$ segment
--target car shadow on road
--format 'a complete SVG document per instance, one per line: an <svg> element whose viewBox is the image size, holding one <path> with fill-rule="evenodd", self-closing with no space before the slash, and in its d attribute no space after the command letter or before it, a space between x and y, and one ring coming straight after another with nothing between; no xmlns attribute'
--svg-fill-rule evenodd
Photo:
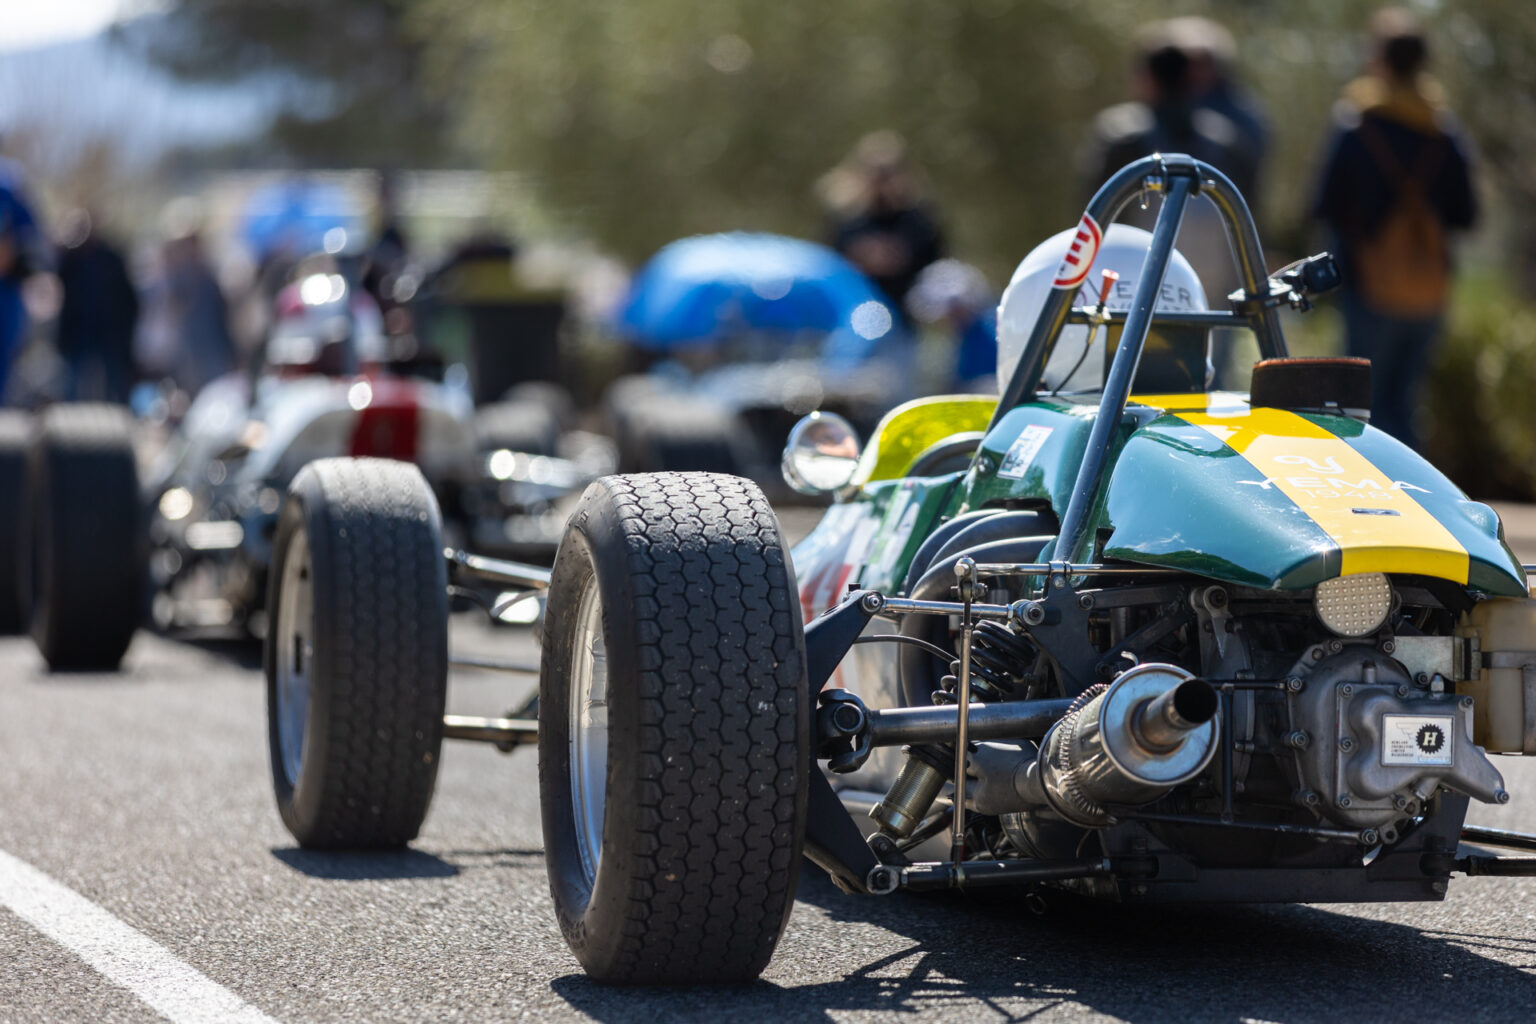
<svg viewBox="0 0 1536 1024"><path fill-rule="evenodd" d="M376 852L372 851L319 851L288 847L271 850L274 857L288 866L312 878L345 881L362 881L453 877L459 873L459 868L435 855L414 849Z"/></svg>
<svg viewBox="0 0 1536 1024"><path fill-rule="evenodd" d="M168 640L185 644L234 663L243 669L258 671L263 668L263 647L262 642L248 637L210 636L189 634L162 634Z"/></svg>
<svg viewBox="0 0 1536 1024"><path fill-rule="evenodd" d="M579 1010L607 1024L631 1021L753 1019L844 1021L851 1015L1013 1021L1099 1014L1136 1023L1348 1020L1352 1023L1414 1019L1527 1019L1536 996L1536 939L1421 929L1309 906L1122 908L1069 901L1042 918L1029 912L1021 900L994 892L968 896L932 895L879 899L844 895L823 878L803 879L796 915L822 910L831 921L798 933L793 922L768 972L770 979L798 961L808 984L787 986L767 980L735 989L654 991L637 1000L635 990L604 988L578 974L557 978L552 989ZM846 923L847 943L827 940ZM840 976L826 981L829 961Z"/></svg>

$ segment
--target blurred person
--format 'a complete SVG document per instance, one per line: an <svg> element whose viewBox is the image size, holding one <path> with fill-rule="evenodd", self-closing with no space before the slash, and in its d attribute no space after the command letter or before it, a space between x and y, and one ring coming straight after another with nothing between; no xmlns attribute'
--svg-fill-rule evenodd
<svg viewBox="0 0 1536 1024"><path fill-rule="evenodd" d="M1229 32L1209 19L1190 17L1148 23L1137 30L1130 99L1099 112L1079 153L1079 166L1089 196L1124 165L1155 153L1185 153L1218 169L1230 178L1254 210L1257 206L1258 171L1267 136L1261 114L1233 80L1231 69L1236 51ZM1241 286L1223 218L1209 199L1198 195L1187 207L1175 244L1196 270L1207 293L1219 300ZM1231 349L1237 332L1219 332L1212 350L1216 387L1235 387ZM1154 202L1144 211L1132 207L1119 219L1150 231L1159 209Z"/></svg>
<svg viewBox="0 0 1536 1024"><path fill-rule="evenodd" d="M174 376L179 387L193 396L209 382L236 369L236 350L230 330L227 304L216 275L204 249L201 234L201 215L194 205L173 201L166 214L167 240L162 249L164 298L175 352Z"/></svg>
<svg viewBox="0 0 1536 1024"><path fill-rule="evenodd" d="M122 255L99 235L87 210L75 210L66 220L56 270L63 293L56 328L56 346L67 370L65 397L71 401L102 401L127 404L134 376L133 347L135 328L139 314L139 300Z"/></svg>
<svg viewBox="0 0 1536 1024"><path fill-rule="evenodd" d="M907 297L907 310L918 322L947 329L953 336L953 351L943 389L955 392L996 393L997 330L996 313L998 297L979 269L955 259L942 259L927 266L918 276Z"/></svg>
<svg viewBox="0 0 1536 1024"><path fill-rule="evenodd" d="M1419 20L1405 9L1388 8L1377 11L1370 23L1370 56L1367 74L1347 85L1334 111L1335 126L1313 204L1312 214L1331 229L1344 274L1343 303L1347 354L1372 359L1373 423L1413 448L1419 444L1413 421L1419 390L1444 322L1451 277L1450 234L1473 227L1477 214L1467 145L1445 103L1442 88L1425 72L1430 52Z"/></svg>
<svg viewBox="0 0 1536 1024"><path fill-rule="evenodd" d="M22 285L34 268L41 246L37 224L25 193L24 179L19 163L0 156L0 404L3 404L11 368L24 340L27 327L27 317L22 295Z"/></svg>
<svg viewBox="0 0 1536 1024"><path fill-rule="evenodd" d="M1228 120L1240 136L1239 151L1244 157L1224 170L1240 188L1252 207L1258 208L1258 186L1269 141L1268 118L1261 102L1237 80L1235 73L1238 55L1235 39L1225 27L1210 19L1197 16L1171 18L1165 25L1166 36L1188 59L1188 96L1194 108L1211 110Z"/></svg>
<svg viewBox="0 0 1536 1024"><path fill-rule="evenodd" d="M380 173L376 202L377 232L368 249L361 284L387 316L399 305L395 295L395 283L409 263L411 251L409 239L401 224L396 198L395 178L390 172Z"/></svg>
<svg viewBox="0 0 1536 1024"><path fill-rule="evenodd" d="M1187 154L1221 169L1246 194L1256 179L1258 155L1245 131L1231 116L1203 103L1211 95L1213 58L1207 58L1199 45L1190 42L1187 32L1171 32L1168 22L1155 22L1138 29L1130 100L1106 108L1095 117L1078 160L1090 193L1126 164L1155 152Z"/></svg>
<svg viewBox="0 0 1536 1024"><path fill-rule="evenodd" d="M817 188L831 213L830 245L877 284L899 317L906 317L905 298L922 269L945 255L942 234L932 210L924 200L920 173L910 160L904 140L896 133L885 129L863 136L842 163L822 177Z"/></svg>

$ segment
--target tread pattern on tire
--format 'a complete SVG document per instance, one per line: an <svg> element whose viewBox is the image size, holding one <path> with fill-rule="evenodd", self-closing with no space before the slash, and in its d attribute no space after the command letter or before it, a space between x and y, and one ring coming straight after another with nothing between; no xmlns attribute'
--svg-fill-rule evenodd
<svg viewBox="0 0 1536 1024"><path fill-rule="evenodd" d="M621 767L635 776L637 810L633 864L621 948L601 980L630 983L689 983L751 980L767 965L793 904L803 832L809 760L804 650L792 575L776 517L757 485L739 478L702 472L602 478L589 491L587 501L611 501L622 529L633 609L605 608L604 616L632 615L636 649L638 763Z"/></svg>
<svg viewBox="0 0 1536 1024"><path fill-rule="evenodd" d="M324 708L312 706L310 726L324 729L323 775L308 815L280 801L285 821L303 846L339 848L386 848L402 846L417 835L433 793L442 736L447 650L446 574L436 507L429 487L414 466L382 459L328 459L309 464L299 476L312 476L324 501L306 517L310 524L323 523L325 539L310 537L315 606L315 674L326 673L326 686L312 685L312 701L324 700ZM315 748L306 740L306 776L312 769L307 754ZM280 567L274 565L274 587L280 584ZM308 485L296 479L294 489L303 492Z"/></svg>

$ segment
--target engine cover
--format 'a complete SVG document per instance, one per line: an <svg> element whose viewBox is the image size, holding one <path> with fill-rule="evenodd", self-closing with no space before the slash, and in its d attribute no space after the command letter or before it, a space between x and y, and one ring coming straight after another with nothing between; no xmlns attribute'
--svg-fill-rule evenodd
<svg viewBox="0 0 1536 1024"><path fill-rule="evenodd" d="M1487 803L1505 803L1510 799L1500 774L1473 740L1473 700L1469 696L1433 691L1428 683L1419 683L1398 660L1366 643L1333 643L1311 647L1289 674L1288 710L1291 730L1284 740L1293 750L1301 788L1296 799L1335 823L1352 828L1383 828L1417 813L1442 785Z"/></svg>

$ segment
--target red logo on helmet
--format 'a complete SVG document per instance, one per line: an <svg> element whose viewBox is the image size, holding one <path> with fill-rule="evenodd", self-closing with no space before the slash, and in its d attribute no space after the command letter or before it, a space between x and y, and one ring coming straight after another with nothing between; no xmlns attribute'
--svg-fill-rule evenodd
<svg viewBox="0 0 1536 1024"><path fill-rule="evenodd" d="M1077 288L1085 281L1091 269L1102 241L1102 231L1091 216L1085 213L1052 282L1053 288Z"/></svg>

